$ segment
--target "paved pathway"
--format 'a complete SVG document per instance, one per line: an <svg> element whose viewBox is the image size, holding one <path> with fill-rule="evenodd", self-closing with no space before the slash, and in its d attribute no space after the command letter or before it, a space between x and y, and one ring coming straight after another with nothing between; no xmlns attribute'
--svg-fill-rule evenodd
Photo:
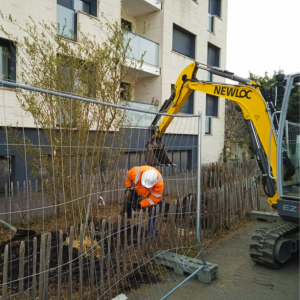
<svg viewBox="0 0 300 300"><path fill-rule="evenodd" d="M204 284L199 282L194 278L190 280L171 295L168 299L177 300L187 300L198 299L213 300L217 299L228 300L299 300L299 256L295 255L285 266L279 269L272 269L253 263L249 256L249 245L252 234L258 227L268 227L273 225L267 223L252 221L246 226L240 229L229 237L222 239L211 252L205 254L206 260L219 265L219 278L210 284ZM144 300L149 299L160 299L182 281L184 277L175 275L170 277L164 283L148 288L148 291L143 289L134 295L128 296L132 299Z"/></svg>

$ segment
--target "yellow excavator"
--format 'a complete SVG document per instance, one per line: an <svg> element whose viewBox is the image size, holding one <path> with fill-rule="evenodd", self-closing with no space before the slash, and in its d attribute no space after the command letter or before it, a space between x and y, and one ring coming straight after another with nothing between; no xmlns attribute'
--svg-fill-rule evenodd
<svg viewBox="0 0 300 300"><path fill-rule="evenodd" d="M250 246L250 255L253 261L274 268L278 268L290 258L293 252L299 251L299 230L300 196L299 175L300 163L300 132L299 111L296 115L292 104L299 100L299 93L300 73L287 75L279 74L275 77L277 82L273 84L274 96L267 93L261 84L238 76L226 70L194 62L185 68L179 76L175 85L175 90L162 106L159 112L176 115L193 91L197 91L234 101L242 111L246 122L253 150L263 177L263 186L268 197L268 201L274 210L277 210L282 222L271 228L263 228L258 230L253 234ZM145 147L145 161L152 166L170 166L174 165L167 155L163 141L163 135L174 117L165 115L161 120L161 115L157 115L149 128L150 132L150 138ZM198 80L196 76L199 69L207 71L212 74L239 82L235 85L211 82ZM277 89L280 85L284 90L283 99L277 99ZM281 110L275 110L281 103Z"/></svg>

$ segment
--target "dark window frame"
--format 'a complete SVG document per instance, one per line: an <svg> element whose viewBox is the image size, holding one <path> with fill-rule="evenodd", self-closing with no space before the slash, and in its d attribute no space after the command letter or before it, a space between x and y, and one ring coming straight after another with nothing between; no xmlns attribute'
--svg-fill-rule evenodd
<svg viewBox="0 0 300 300"><path fill-rule="evenodd" d="M97 0L57 0L57 4L73 10L76 12L81 10L75 10L76 4L76 2L82 2L88 4L89 8L89 12L83 11L84 12L92 16L97 17Z"/></svg>
<svg viewBox="0 0 300 300"><path fill-rule="evenodd" d="M12 82L16 82L16 48L12 41L6 39L0 38L0 45L7 48L8 49L7 58L8 67L7 74L4 74L8 76L7 77L5 80L4 78L1 80L4 80Z"/></svg>
<svg viewBox="0 0 300 300"><path fill-rule="evenodd" d="M191 95L189 97L181 108L179 112L181 113L190 114L194 114L194 91L192 91ZM171 95L174 90L175 92L175 85L173 84L171 84Z"/></svg>
<svg viewBox="0 0 300 300"><path fill-rule="evenodd" d="M70 38L69 36L65 35L63 35L64 38L69 39L75 39L76 41L77 29L77 12L83 10L76 10L75 7L76 2L81 2L85 3L89 5L89 12L83 11L83 12L88 14L94 17L97 17L97 10L98 12L97 5L98 0L57 0L57 5L59 5L74 11L74 37ZM58 24L58 20L57 18L57 22Z"/></svg>
<svg viewBox="0 0 300 300"><path fill-rule="evenodd" d="M180 161L179 165L180 166L176 165L177 166L172 168L172 172L176 172L177 171L181 172L189 170L192 170L192 150L188 149L183 149L185 150L172 150L167 152L167 154L169 158L173 163L174 161L173 154L175 153L179 153L179 161ZM187 159L186 163L187 169L183 169L182 167L183 163L182 165L183 154L187 154ZM169 167L165 167L165 168L170 169Z"/></svg>
<svg viewBox="0 0 300 300"><path fill-rule="evenodd" d="M172 51L179 53L192 59L195 59L196 47L196 35L179 26L174 23L173 24L172 44ZM178 32L185 37L189 37L191 46L188 49L190 50L189 53L181 48L180 48L182 44L183 43L178 43L177 39L176 38L176 31ZM178 35L177 38L179 37ZM177 44L176 42L177 40Z"/></svg>
<svg viewBox="0 0 300 300"><path fill-rule="evenodd" d="M209 0L208 7L208 13L214 16L216 16L220 18L221 18L221 16L222 8L221 10L222 4L222 0Z"/></svg>
<svg viewBox="0 0 300 300"><path fill-rule="evenodd" d="M219 97L212 95L207 94L206 97L206 116L214 117L218 117L219 109ZM210 102L212 103L209 103Z"/></svg>
<svg viewBox="0 0 300 300"><path fill-rule="evenodd" d="M121 21L121 25L123 29L129 32L132 32L132 22L131 22L127 20L122 18Z"/></svg>
<svg viewBox="0 0 300 300"><path fill-rule="evenodd" d="M220 58L221 48L218 47L213 44L209 43L208 42L207 49L207 63L209 66L220 67ZM213 81L213 77L211 73L208 73L208 81ZM213 51L216 51L216 53L213 53ZM211 56L215 55L215 57L213 57ZM216 54L217 52L217 55ZM216 57L217 56L217 59Z"/></svg>

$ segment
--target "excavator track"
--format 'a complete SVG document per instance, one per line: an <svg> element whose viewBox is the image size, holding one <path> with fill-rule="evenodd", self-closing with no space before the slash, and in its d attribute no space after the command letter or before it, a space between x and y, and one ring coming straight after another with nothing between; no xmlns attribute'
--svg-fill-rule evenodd
<svg viewBox="0 0 300 300"><path fill-rule="evenodd" d="M275 256L275 250L276 244L279 240L279 239L295 232L299 231L299 226L296 224L285 222L283 222L271 228L261 228L255 231L255 232L252 236L250 247L250 257L254 262L274 268L279 268L282 264L276 261Z"/></svg>

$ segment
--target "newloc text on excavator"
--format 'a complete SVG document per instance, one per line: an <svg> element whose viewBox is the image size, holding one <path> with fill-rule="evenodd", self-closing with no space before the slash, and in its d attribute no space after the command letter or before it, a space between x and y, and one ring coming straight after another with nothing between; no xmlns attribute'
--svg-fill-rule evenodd
<svg viewBox="0 0 300 300"><path fill-rule="evenodd" d="M160 111L169 114L177 114L192 92L197 91L234 101L242 111L246 122L253 150L263 177L263 186L268 197L268 201L272 208L277 211L282 221L270 229L259 229L253 234L250 246L250 255L253 261L270 267L277 268L287 261L293 253L299 251L299 233L300 193L299 179L300 157L300 133L299 114L293 113L293 118L289 117L293 109L292 104L299 95L300 72L288 75L278 74L274 86L274 96L267 93L259 83L235 75L228 71L194 62L185 68L179 76L175 85L175 91L163 104ZM174 117L165 115L161 120L161 115L157 115L149 128L150 132L150 138L145 147L145 161L152 166L173 166L172 161L168 158L163 141L163 135ZM198 80L196 76L199 69L205 70L215 75L237 81L238 85L202 81ZM283 99L277 99L277 86L281 86L284 90ZM296 135L292 140L289 136L287 127L295 129ZM279 102L281 106L278 110Z"/></svg>

